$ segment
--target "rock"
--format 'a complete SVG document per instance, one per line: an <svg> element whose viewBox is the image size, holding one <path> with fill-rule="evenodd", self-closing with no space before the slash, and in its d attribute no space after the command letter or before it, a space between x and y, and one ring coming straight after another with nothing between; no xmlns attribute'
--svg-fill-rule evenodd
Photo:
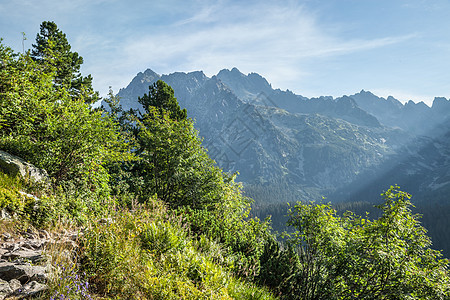
<svg viewBox="0 0 450 300"><path fill-rule="evenodd" d="M15 279L13 279L9 281L9 285L13 293L19 289L22 288L22 285L19 280Z"/></svg>
<svg viewBox="0 0 450 300"><path fill-rule="evenodd" d="M6 296L10 295L13 291L10 286L10 285L7 281L3 280L0 279L0 300L3 300Z"/></svg>
<svg viewBox="0 0 450 300"><path fill-rule="evenodd" d="M7 219L7 220L12 218L11 215L11 213L10 215L4 207L0 212L0 218L3 219Z"/></svg>
<svg viewBox="0 0 450 300"><path fill-rule="evenodd" d="M20 236L14 241L10 234L5 233L0 238L7 241L0 242L0 300L7 299L25 299L37 297L48 288L45 284L52 269L51 263L44 261L44 249L50 245L62 246L63 250L60 254L61 257L67 256L68 260L72 258L74 254L73 249L77 249L78 245L75 241L78 240L79 233L75 231L62 230L61 234L56 234L56 240L52 239L52 235L45 230L35 231L28 229L29 230L20 232ZM44 264L47 266L38 265L34 265L34 263ZM33 265L28 262L32 261Z"/></svg>
<svg viewBox="0 0 450 300"><path fill-rule="evenodd" d="M19 299L23 299L30 298L36 296L37 296L47 290L49 288L45 285L35 281L31 281L23 285L21 289L15 291L13 295Z"/></svg>
<svg viewBox="0 0 450 300"><path fill-rule="evenodd" d="M42 258L41 251L31 250L26 249L22 249L17 251L12 252L8 252L2 255L1 258L4 259L11 261L21 258L22 259L29 260L34 263L38 262L38 261L42 260Z"/></svg>
<svg viewBox="0 0 450 300"><path fill-rule="evenodd" d="M36 250L40 250L43 248L45 241L37 239L30 239L32 240L27 240L22 243L21 246L22 249Z"/></svg>
<svg viewBox="0 0 450 300"><path fill-rule="evenodd" d="M39 237L41 238L50 239L51 237L48 231L44 230L39 230Z"/></svg>
<svg viewBox="0 0 450 300"><path fill-rule="evenodd" d="M28 263L23 263L19 261L13 262L0 262L0 278L8 281L13 279L17 279L23 284L33 279L41 281L45 281L46 277L46 272L44 267L40 266L32 266Z"/></svg>
<svg viewBox="0 0 450 300"><path fill-rule="evenodd" d="M12 237L11 234L7 233L3 233L2 236L3 239L6 240L12 239L10 238Z"/></svg>
<svg viewBox="0 0 450 300"><path fill-rule="evenodd" d="M44 169L40 169L20 158L0 150L0 167L3 171L12 176L16 176L19 175L25 178L29 178L35 182L49 182L49 178L47 173Z"/></svg>

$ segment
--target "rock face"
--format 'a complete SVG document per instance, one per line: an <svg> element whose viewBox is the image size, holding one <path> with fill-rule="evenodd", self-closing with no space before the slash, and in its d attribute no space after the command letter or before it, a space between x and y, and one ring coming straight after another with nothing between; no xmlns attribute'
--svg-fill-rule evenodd
<svg viewBox="0 0 450 300"><path fill-rule="evenodd" d="M406 131L414 134L435 137L446 132L439 129L442 123L450 121L450 100L439 96L435 98L431 107L427 106L424 102L414 103L413 101L409 101L405 104L390 96L385 99L377 96L367 91L363 90L359 93L349 96L355 100L358 106L376 117L383 125L401 128Z"/></svg>
<svg viewBox="0 0 450 300"><path fill-rule="evenodd" d="M45 182L50 180L46 171L38 168L31 164L16 156L10 154L6 152L0 150L0 169L4 172L12 176L20 175L24 178L28 178L36 182Z"/></svg>
<svg viewBox="0 0 450 300"><path fill-rule="evenodd" d="M291 92L275 89L261 76L254 73L245 76L238 69L224 70L210 78L201 72L183 73L179 72L167 75L159 75L150 70L138 74L125 89L121 89L118 95L124 108L140 109L137 98L148 92L148 86L160 78L173 88L181 107L187 109L188 116L193 119L208 152L221 168L229 172L239 171L237 179L245 184L267 185L285 183L297 190L315 192L315 198L308 193L297 200L321 200L323 195L331 199L336 191L358 182L360 186L371 185L366 179L376 177L385 171L385 162L412 161L411 168L427 170L427 186L419 185L420 175L411 171L404 176L402 168L395 169L389 178L399 178L399 181L391 182L379 189L376 193L396 183L409 192L420 186L419 194L430 195L430 191L438 193L449 181L445 172L439 172L438 179L432 176L439 165L433 160L432 147L424 147L415 140L419 135L434 133L431 137L436 145L449 144L441 139L448 134L450 127L450 101L444 98L437 98L431 108L422 103L402 103L391 97L384 99L365 91L351 96L345 96L335 99L329 96L309 99ZM441 152L439 159L447 165L447 153ZM419 165L415 164L418 154L422 157Z"/></svg>
<svg viewBox="0 0 450 300"><path fill-rule="evenodd" d="M12 262L3 261L5 262L0 262L0 277L4 280L9 281L13 279L17 279L23 284L30 281L36 279L41 280L45 279L45 268L40 266L32 266L30 263L26 263L22 261L16 260Z"/></svg>
<svg viewBox="0 0 450 300"><path fill-rule="evenodd" d="M332 188L336 185L348 183L360 170L379 162L380 158L391 150L385 140L391 141L389 132L383 132L377 119L359 108L351 98L345 98L338 101L325 97L309 101L288 91L273 90L269 83L258 74L244 75L235 68L230 71L224 69L216 76L209 78L201 72L183 73L179 72L160 76L149 70L138 74L126 89L120 90L121 103L125 109L139 107L137 100L154 80L161 79L172 87L181 106L187 109L189 117L195 119L195 125L204 139L203 144L209 151L210 156L217 161L218 165L228 172L239 172L238 180L250 183L269 183L283 180L291 183L323 189ZM334 146L330 146L330 141L336 142ZM339 137L345 131L345 138ZM354 157L359 157L356 163ZM370 129L359 128L364 126Z"/></svg>

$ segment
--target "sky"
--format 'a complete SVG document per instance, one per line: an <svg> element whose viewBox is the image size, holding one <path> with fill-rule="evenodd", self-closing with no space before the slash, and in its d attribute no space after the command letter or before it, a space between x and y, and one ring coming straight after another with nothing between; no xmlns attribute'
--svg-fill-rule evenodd
<svg viewBox="0 0 450 300"><path fill-rule="evenodd" d="M103 97L111 87L116 92L127 85L136 74L149 68L160 74L202 70L209 78L223 69L236 67L245 74L255 72L266 78L274 88L287 89L307 97L352 95L364 89L382 97L392 96L403 102L410 100L431 104L434 97L450 97L450 1L446 0L263 0L255 1L221 0L215 1L145 0L0 0L0 36L5 44L17 51L31 48L42 21L54 21L66 35L73 51L78 52L84 59L82 70L83 75L91 74L94 79L94 87ZM22 31L26 34L26 40L22 41Z"/></svg>

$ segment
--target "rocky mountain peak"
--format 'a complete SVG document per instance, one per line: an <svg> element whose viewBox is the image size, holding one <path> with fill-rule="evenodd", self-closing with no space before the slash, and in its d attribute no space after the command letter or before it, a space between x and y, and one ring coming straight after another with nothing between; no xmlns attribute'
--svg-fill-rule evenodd
<svg viewBox="0 0 450 300"><path fill-rule="evenodd" d="M336 102L342 104L346 106L346 108L353 108L358 107L358 105L354 99L350 97L346 96L336 99Z"/></svg>
<svg viewBox="0 0 450 300"><path fill-rule="evenodd" d="M223 69L217 74L217 78L221 80L225 84L229 86L238 97L245 101L254 101L260 93L268 94L273 92L271 85L267 81L267 80L260 75L256 73L252 73L245 75L238 70L237 68L233 68L231 71L227 69Z"/></svg>
<svg viewBox="0 0 450 300"><path fill-rule="evenodd" d="M135 80L141 83L149 82L153 82L159 79L161 76L152 70L150 69L148 69L143 72L139 72L134 79ZM130 84L134 82L132 80L132 82Z"/></svg>
<svg viewBox="0 0 450 300"><path fill-rule="evenodd" d="M440 109L450 110L450 101L443 97L435 97L433 101L432 108L433 109L441 110Z"/></svg>
<svg viewBox="0 0 450 300"><path fill-rule="evenodd" d="M196 120L195 125L204 140L204 144L219 166L230 172L240 171L239 179L246 183L267 182L281 179L322 193L352 181L358 176L380 164L388 156L394 154L409 137L436 131L436 126L443 123L449 114L446 108L450 108L450 101L444 98L436 98L432 109L423 103L410 102L405 105L393 97L381 98L368 91L363 90L355 95L336 98L330 97L306 98L287 90L273 89L266 79L257 73L245 75L236 68L221 70L218 74L209 78L201 71L185 73L177 72L167 75L159 75L150 69L138 74L127 87L119 92L124 109L140 107L136 100L148 91L148 86L158 79L162 79L173 88L181 107L186 108L190 117Z"/></svg>

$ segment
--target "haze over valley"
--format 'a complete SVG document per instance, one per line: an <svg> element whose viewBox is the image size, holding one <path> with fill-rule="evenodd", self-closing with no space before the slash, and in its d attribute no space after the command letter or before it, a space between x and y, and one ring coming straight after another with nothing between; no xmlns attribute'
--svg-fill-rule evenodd
<svg viewBox="0 0 450 300"><path fill-rule="evenodd" d="M231 173L239 172L237 180L247 184L264 186L286 184L299 200L320 200L323 195L330 201L354 200L354 193L369 194L375 190L374 198L381 191L396 183L414 195L419 202L449 202L447 195L450 188L450 161L449 150L450 100L437 96L430 107L423 103L408 102L404 104L392 97L382 98L363 90L357 94L336 98L330 97L308 98L275 88L263 77L257 73L243 74L237 68L221 70L218 74L210 78L200 71L188 73L178 72L166 75L160 75L148 69L134 77L129 85L117 92L124 109L139 109L138 98L148 92L148 86L160 79L172 86L180 105L188 110L188 116L195 120L195 125L204 139L203 144L221 168ZM292 199L284 199L280 196L269 200L273 202L285 202Z"/></svg>

